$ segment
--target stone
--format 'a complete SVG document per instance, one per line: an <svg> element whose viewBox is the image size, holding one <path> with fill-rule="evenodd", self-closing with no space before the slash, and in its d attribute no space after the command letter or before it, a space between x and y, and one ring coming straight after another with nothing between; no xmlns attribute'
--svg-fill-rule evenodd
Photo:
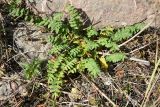
<svg viewBox="0 0 160 107"><path fill-rule="evenodd" d="M48 53L51 47L51 44L46 42L51 34L49 33L45 33L41 32L41 27L38 27L34 25L31 23L22 23L24 22L18 24L20 25L15 28L16 29L14 33L13 34L13 39L15 44L14 45L14 50L17 50L17 53L20 55L16 55L17 59L25 56L25 60L24 61L27 59L31 59L38 58L42 60L43 60L47 59Z"/></svg>
<svg viewBox="0 0 160 107"><path fill-rule="evenodd" d="M131 25L142 21L154 14L154 11L159 10L160 10L160 0L29 0L28 4L33 4L31 5L35 8L32 8L34 12L40 14L40 12L42 16L45 14L51 14L55 12L60 12L65 11L65 7L67 4L71 4L77 8L80 9L84 12L85 12L89 19L91 23L96 25L95 26L96 28L100 28L108 26L118 26Z"/></svg>

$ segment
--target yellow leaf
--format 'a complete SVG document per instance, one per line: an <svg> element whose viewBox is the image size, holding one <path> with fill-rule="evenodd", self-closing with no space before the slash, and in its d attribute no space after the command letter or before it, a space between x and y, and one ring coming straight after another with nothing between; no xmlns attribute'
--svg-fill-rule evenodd
<svg viewBox="0 0 160 107"><path fill-rule="evenodd" d="M99 59L101 63L102 67L103 68L107 69L108 68L108 64L107 64L105 59L104 56L101 56Z"/></svg>

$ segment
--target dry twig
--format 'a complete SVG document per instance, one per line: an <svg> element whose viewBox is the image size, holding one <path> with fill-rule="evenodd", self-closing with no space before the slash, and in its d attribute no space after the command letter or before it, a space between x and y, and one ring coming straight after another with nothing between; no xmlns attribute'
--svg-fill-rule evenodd
<svg viewBox="0 0 160 107"><path fill-rule="evenodd" d="M146 107L146 104L151 93L151 87L155 84L153 83L155 79L156 73L157 70L159 65L160 65L160 58L155 65L155 67L152 73L149 84L148 83L147 91L146 89L145 95L143 101L141 105L141 107Z"/></svg>

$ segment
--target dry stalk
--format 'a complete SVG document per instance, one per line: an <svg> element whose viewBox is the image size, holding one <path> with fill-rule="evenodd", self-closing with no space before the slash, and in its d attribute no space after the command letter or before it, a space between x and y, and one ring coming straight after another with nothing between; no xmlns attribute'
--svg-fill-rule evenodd
<svg viewBox="0 0 160 107"><path fill-rule="evenodd" d="M141 107L146 107L146 104L150 95L151 87L155 84L153 83L155 79L156 73L157 70L159 65L160 65L160 58L155 65L155 67L152 73L148 86L146 90L144 98L141 104Z"/></svg>
<svg viewBox="0 0 160 107"><path fill-rule="evenodd" d="M145 96L141 105L141 107L145 107L150 95L151 95L151 92L156 83L157 82L160 75L160 71L159 70L156 76L156 71L160 69L157 68L160 66L160 58L158 61L158 52L159 48L158 43L159 45L158 37L157 35L156 49L155 62L155 67L151 76L150 81L148 85L147 89L145 93Z"/></svg>

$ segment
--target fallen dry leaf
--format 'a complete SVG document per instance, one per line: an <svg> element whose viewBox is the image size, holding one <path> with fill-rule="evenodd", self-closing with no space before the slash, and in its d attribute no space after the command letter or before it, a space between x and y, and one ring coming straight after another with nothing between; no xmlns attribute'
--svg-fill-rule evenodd
<svg viewBox="0 0 160 107"><path fill-rule="evenodd" d="M123 79L124 75L125 71L122 69L118 69L120 70L116 70L116 76L121 79L122 77Z"/></svg>

